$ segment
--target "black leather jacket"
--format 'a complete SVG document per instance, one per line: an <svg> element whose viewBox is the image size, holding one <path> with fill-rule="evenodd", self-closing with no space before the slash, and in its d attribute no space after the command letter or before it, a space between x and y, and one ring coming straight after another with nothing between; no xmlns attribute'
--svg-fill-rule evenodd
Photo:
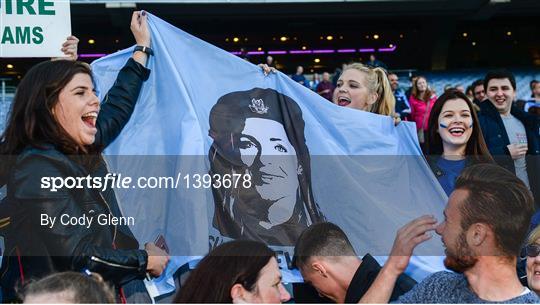
<svg viewBox="0 0 540 305"><path fill-rule="evenodd" d="M28 147L17 157L14 166L7 176L7 196L0 206L3 216L7 215L9 225L4 228L6 251L2 266L2 289L9 295L15 283L42 276L57 271L81 271L85 269L99 273L107 280L119 285L136 278L143 278L146 272L147 252L139 249L139 245L127 225L102 225L97 223L97 215L103 214L118 217L122 216L113 190L109 188L105 191L87 188L59 189L55 192L42 188L42 177L68 177L105 176L108 172L106 164L101 156L96 158L96 170L90 173L75 160L76 156L67 156L51 145L46 144L39 148ZM143 82L148 78L150 71L130 58L120 72L114 85L110 90L102 103L96 126L98 131L94 145L105 147L116 138L131 116ZM71 217L94 216L94 220L91 225L60 225L60 218L64 213ZM42 225L42 215L56 218L55 226Z"/></svg>

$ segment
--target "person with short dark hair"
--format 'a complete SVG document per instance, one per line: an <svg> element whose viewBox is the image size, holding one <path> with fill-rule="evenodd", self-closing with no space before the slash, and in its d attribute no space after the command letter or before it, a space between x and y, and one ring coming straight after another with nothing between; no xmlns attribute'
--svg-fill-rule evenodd
<svg viewBox="0 0 540 305"><path fill-rule="evenodd" d="M368 253L361 260L357 255L352 245L343 230L333 223L326 222L315 224L306 229L299 238L295 247L295 252L293 262L300 271L305 282L313 286L319 294L337 303L357 303L375 279L381 268L377 261ZM390 300L394 300L409 290L417 283L407 275L401 275L393 292Z"/></svg>
<svg viewBox="0 0 540 305"><path fill-rule="evenodd" d="M281 281L281 275L274 252L264 244L256 241L236 240L222 244L211 251L201 260L182 286L173 303L279 303L290 300L290 295L284 287Z"/></svg>
<svg viewBox="0 0 540 305"><path fill-rule="evenodd" d="M296 73L290 76L296 82L306 87L309 87L309 84L306 78L303 73L304 73L304 70L302 66L297 66Z"/></svg>
<svg viewBox="0 0 540 305"><path fill-rule="evenodd" d="M484 85L484 80L482 79L477 79L472 83L473 95L474 99L473 100L474 103L479 106L481 102L483 102L486 98L485 90Z"/></svg>
<svg viewBox="0 0 540 305"><path fill-rule="evenodd" d="M101 303L116 303L112 287L107 284L99 274L90 272L80 273L69 271L67 272L55 273L38 280L30 282L25 286L21 294L21 298L25 304L46 303L71 303L78 304Z"/></svg>
<svg viewBox="0 0 540 305"><path fill-rule="evenodd" d="M318 73L314 73L312 74L312 78L309 82L308 80L308 88L309 88L313 91L317 92L317 88L321 81L321 78L319 74Z"/></svg>
<svg viewBox="0 0 540 305"><path fill-rule="evenodd" d="M342 74L343 70L342 68L336 67L333 74L332 79L332 83L335 88L337 85L337 81L338 81L341 74ZM346 64L343 64L343 68L345 65Z"/></svg>
<svg viewBox="0 0 540 305"><path fill-rule="evenodd" d="M523 110L530 113L535 112L536 114L537 110L533 108L540 108L540 84L537 80L533 80L530 85L531 89L531 99L527 101L524 105Z"/></svg>
<svg viewBox="0 0 540 305"><path fill-rule="evenodd" d="M379 67L386 70L387 68L386 64L376 58L375 54L370 54L369 59L366 63L366 65L371 67L373 68L377 68Z"/></svg>
<svg viewBox="0 0 540 305"><path fill-rule="evenodd" d="M266 58L266 65L269 67L275 67L274 60L272 56L270 55L269 54Z"/></svg>
<svg viewBox="0 0 540 305"><path fill-rule="evenodd" d="M495 161L517 175L533 193L537 205L540 205L540 161L537 156L540 155L540 118L534 115L526 113L518 108L513 104L516 94L516 82L513 74L505 70L488 72L483 80L489 102L481 103L480 123L487 146Z"/></svg>
<svg viewBox="0 0 540 305"><path fill-rule="evenodd" d="M333 93L335 88L331 81L330 80L330 75L327 71L322 74L322 80L317 86L315 91L320 95L329 101L332 102Z"/></svg>
<svg viewBox="0 0 540 305"><path fill-rule="evenodd" d="M534 79L530 81L529 85L531 92L531 97L535 98L535 91L534 93L535 86L538 82L538 80Z"/></svg>
<svg viewBox="0 0 540 305"><path fill-rule="evenodd" d="M509 171L499 166L491 164L477 164L464 170L460 176L444 210L444 219L439 225L433 216L423 216L412 221L398 231L391 255L368 292L360 302L367 303L380 303L388 301L397 278L406 268L415 247L420 243L430 238L430 231L435 230L441 237L446 252L445 266L454 272L443 271L435 273L418 284L410 291L399 298L397 303L539 303L540 299L536 294L520 283L516 269L517 258L528 231L530 219L534 211L534 203L530 192L522 181Z"/></svg>
<svg viewBox="0 0 540 305"><path fill-rule="evenodd" d="M391 88L395 98L395 113L400 115L401 120L406 120L409 116L411 111L409 102L407 97L403 91L399 87L399 78L397 74L392 72L388 74L388 79L390 83Z"/></svg>
<svg viewBox="0 0 540 305"><path fill-rule="evenodd" d="M473 88L472 85L468 85L465 91L465 93L466 95L469 100L472 101L474 100Z"/></svg>

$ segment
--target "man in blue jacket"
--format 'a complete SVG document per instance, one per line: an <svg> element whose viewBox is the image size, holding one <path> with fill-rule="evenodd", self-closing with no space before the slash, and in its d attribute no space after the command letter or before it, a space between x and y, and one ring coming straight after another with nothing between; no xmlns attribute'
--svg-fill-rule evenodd
<svg viewBox="0 0 540 305"><path fill-rule="evenodd" d="M516 82L513 74L505 70L488 72L483 80L489 102L480 103L481 110L479 119L485 141L490 152L498 164L515 173L533 193L537 207L540 206L540 119L519 109L513 104L516 94Z"/></svg>

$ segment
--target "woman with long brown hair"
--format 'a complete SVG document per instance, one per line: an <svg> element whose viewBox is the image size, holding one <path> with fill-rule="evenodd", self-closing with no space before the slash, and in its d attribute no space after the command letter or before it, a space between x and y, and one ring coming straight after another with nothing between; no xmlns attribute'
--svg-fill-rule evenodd
<svg viewBox="0 0 540 305"><path fill-rule="evenodd" d="M493 162L493 158L490 154L483 137L476 112L472 102L467 97L465 94L455 89L450 89L437 99L432 110L428 126L429 131L426 144L426 149L427 153L426 157L432 169L446 193L448 196L453 191L455 181L465 167L479 163Z"/></svg>
<svg viewBox="0 0 540 305"><path fill-rule="evenodd" d="M198 263L197 267L191 273L175 298L173 303L269 303L273 304L285 302L290 299L290 295L284 287L281 281L281 274L273 251L260 241L236 240L222 244L214 249Z"/></svg>
<svg viewBox="0 0 540 305"><path fill-rule="evenodd" d="M423 76L419 76L414 80L409 100L411 107L410 119L416 123L419 142L424 149L425 138L429 130L428 123L431 111L434 106L437 98L434 91L431 90L428 84L427 79Z"/></svg>
<svg viewBox="0 0 540 305"><path fill-rule="evenodd" d="M9 120L1 140L2 168L0 172L0 184L7 184L7 196L2 202L1 228L6 245L0 278L5 301L13 300L15 285L59 271L79 271L86 269L100 274L118 287L135 279L143 279L147 273L158 277L162 272L168 260L167 254L152 243L146 244L144 250L139 250L139 245L126 223L87 221L88 217L121 219L122 215L112 188L101 190L84 183L81 187L62 187L55 190L47 187L47 179L67 180L88 177L103 179L107 174L107 168L100 152L117 137L131 116L144 81L148 78L150 71L145 67L148 57L152 52L150 48L151 39L146 12L134 12L131 21L131 30L138 45L132 56L120 71L115 83L101 104L95 94L92 73L88 64L76 61L60 60L43 62L30 69L18 86L13 102Z"/></svg>

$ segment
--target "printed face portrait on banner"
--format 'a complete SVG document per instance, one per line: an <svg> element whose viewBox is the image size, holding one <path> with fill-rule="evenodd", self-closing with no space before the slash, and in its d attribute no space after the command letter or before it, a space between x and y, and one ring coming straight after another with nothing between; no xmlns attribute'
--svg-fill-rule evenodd
<svg viewBox="0 0 540 305"><path fill-rule="evenodd" d="M237 174L250 177L249 185L239 183L235 186L214 188L213 193L215 208L213 225L222 235L232 238L244 238L263 241L270 245L283 246L293 245L302 231L313 222L318 222L324 219L313 198L311 187L311 172L309 151L305 142L302 113L296 102L272 89L255 88L248 91L232 92L221 97L211 110L209 135L214 140L209 153L212 177Z"/></svg>

